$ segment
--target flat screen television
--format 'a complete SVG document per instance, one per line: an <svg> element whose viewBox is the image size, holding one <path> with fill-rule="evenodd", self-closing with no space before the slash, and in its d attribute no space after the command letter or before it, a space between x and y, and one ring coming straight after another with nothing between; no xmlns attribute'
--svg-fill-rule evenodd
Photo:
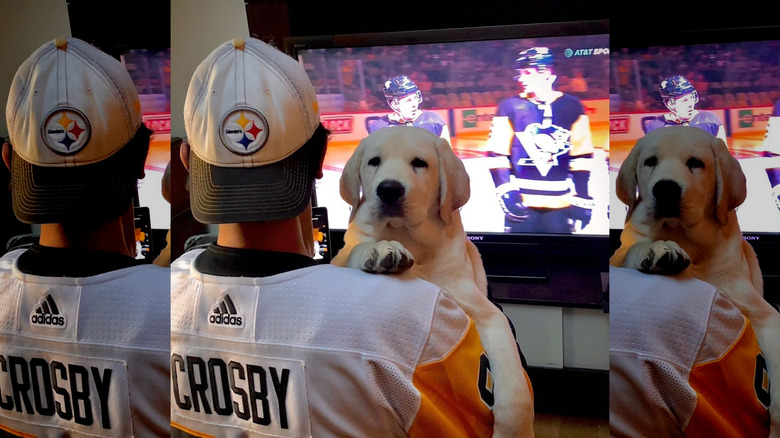
<svg viewBox="0 0 780 438"><path fill-rule="evenodd" d="M661 99L659 91L664 80L678 75L686 79L688 85L673 85L681 90L686 87L694 88L699 99L695 110L713 115L722 123L723 135L730 150L740 164L747 180L747 199L736 211L745 238L756 249L765 280L765 293L770 301L780 304L780 267L776 260L780 244L780 124L778 104L780 100L780 28L774 27L747 28L661 34L654 38L614 40L611 55L610 112L610 182L612 189L620 165L638 138L644 135L646 123L669 112ZM610 227L615 250L625 219L626 208L611 189ZM667 88L672 88L672 81L667 81Z"/></svg>
<svg viewBox="0 0 780 438"><path fill-rule="evenodd" d="M418 87L422 97L419 109L434 113L445 122L452 148L464 163L471 180L471 196L460 212L467 234L480 250L497 299L600 307L602 303L602 273L607 272L609 237L608 123L609 117L609 32L607 21L587 21L387 33L285 38L285 51L303 64L316 89L323 123L332 133L324 163L323 178L317 181L314 203L327 208L335 254L348 224L350 206L339 196L339 180L344 165L373 123L393 112L383 93L385 81L404 74ZM554 58L555 90L576 97L583 105L593 148L588 193L593 198L591 220L587 225L552 233L507 231L490 169L491 151L486 147L499 102L520 93L514 63L521 51L544 46ZM588 265L582 269L593 279L587 286L574 275L560 274L561 269L576 269L586 259ZM522 288L500 284L525 282Z"/></svg>

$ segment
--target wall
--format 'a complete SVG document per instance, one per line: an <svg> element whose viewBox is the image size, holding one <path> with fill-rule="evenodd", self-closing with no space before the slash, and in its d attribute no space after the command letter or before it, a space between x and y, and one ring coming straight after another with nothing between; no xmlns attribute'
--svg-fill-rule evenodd
<svg viewBox="0 0 780 438"><path fill-rule="evenodd" d="M186 137L183 118L183 107L190 79L198 64L217 46L237 36L248 36L249 32L244 0L171 0L171 137Z"/></svg>
<svg viewBox="0 0 780 438"><path fill-rule="evenodd" d="M0 137L8 137L8 130L5 118L5 108L11 83L18 67L31 53L47 41L60 37L70 37L71 33L68 17L67 5L65 0L0 0L0 17L4 17L0 25L0 52L3 56L0 66L0 100L2 111L0 126Z"/></svg>

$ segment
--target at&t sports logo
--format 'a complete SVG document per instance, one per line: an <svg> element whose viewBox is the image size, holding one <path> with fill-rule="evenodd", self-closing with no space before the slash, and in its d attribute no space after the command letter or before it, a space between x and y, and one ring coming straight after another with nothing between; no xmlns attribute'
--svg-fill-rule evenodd
<svg viewBox="0 0 780 438"><path fill-rule="evenodd" d="M222 327L239 328L239 329L244 327L244 316L240 314L237 307L229 295L227 290L217 301L211 309L208 316L208 322L210 326Z"/></svg>
<svg viewBox="0 0 780 438"><path fill-rule="evenodd" d="M576 49L568 48L564 50L564 56L568 58L572 57L581 56L604 55L609 55L609 48L604 48L586 48Z"/></svg>
<svg viewBox="0 0 780 438"><path fill-rule="evenodd" d="M59 307L51 294L51 290L48 290L45 295L34 307L30 317L30 322L32 325L40 327L65 329L67 322L66 315L62 314Z"/></svg>
<svg viewBox="0 0 780 438"><path fill-rule="evenodd" d="M232 110L225 115L222 120L220 130L220 137L224 145L233 152L240 155L248 155L257 151L263 147L267 141L269 132L268 123L264 116L253 108L245 107L239 107Z"/></svg>
<svg viewBox="0 0 780 438"><path fill-rule="evenodd" d="M44 142L52 151L61 155L70 155L74 154L85 147L90 137L91 131L89 122L86 116L78 110L68 107L60 107L50 112L44 119L41 129L41 135Z"/></svg>

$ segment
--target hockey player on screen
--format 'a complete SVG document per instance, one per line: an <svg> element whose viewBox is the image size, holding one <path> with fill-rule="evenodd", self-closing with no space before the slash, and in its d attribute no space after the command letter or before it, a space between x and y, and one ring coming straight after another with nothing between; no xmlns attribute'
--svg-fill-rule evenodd
<svg viewBox="0 0 780 438"><path fill-rule="evenodd" d="M514 63L521 92L499 103L491 128L487 143L489 154L496 157L491 172L505 216L505 232L568 233L582 230L589 224L594 203L588 192L588 186L593 158L593 148L589 121L584 107L578 98L554 89L553 84L557 77L554 73L554 57L547 47L536 47L521 52Z"/></svg>
<svg viewBox="0 0 780 438"><path fill-rule="evenodd" d="M441 115L433 111L420 110L419 106L423 99L422 93L415 83L406 74L390 78L384 83L383 92L389 106L394 112L386 115L369 123L368 133L387 127L407 125L420 127L428 130L450 141L450 136L448 127Z"/></svg>
<svg viewBox="0 0 780 438"><path fill-rule="evenodd" d="M725 130L719 118L714 113L696 110L696 106L699 102L699 96L694 86L684 76L676 75L665 79L661 82L659 93L664 104L670 112L649 120L643 123L643 129L646 133L659 128L671 126L692 126L704 130L726 142Z"/></svg>

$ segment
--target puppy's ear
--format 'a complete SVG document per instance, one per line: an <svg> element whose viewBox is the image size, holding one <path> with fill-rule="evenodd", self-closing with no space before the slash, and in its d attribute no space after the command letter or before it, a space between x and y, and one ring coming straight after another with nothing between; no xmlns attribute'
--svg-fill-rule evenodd
<svg viewBox="0 0 780 438"><path fill-rule="evenodd" d="M351 207L349 222L351 222L357 210L360 200L361 181L360 176L361 165L367 139L363 139L359 144L345 165L340 178L340 195Z"/></svg>
<svg viewBox="0 0 780 438"><path fill-rule="evenodd" d="M715 158L716 192L716 209L718 220L723 224L727 224L729 212L743 203L746 198L746 178L736 158L731 154L723 140L719 138L715 138L710 142Z"/></svg>
<svg viewBox="0 0 780 438"><path fill-rule="evenodd" d="M618 172L615 189L617 197L629 207L626 215L626 223L630 218L633 210L639 200L637 196L637 165L643 142L644 137L641 137L636 143L625 160L623 162Z"/></svg>
<svg viewBox="0 0 780 438"><path fill-rule="evenodd" d="M438 137L435 142L435 148L438 154L439 176L439 214L443 222L448 225L452 222L452 213L464 205L470 199L470 181L469 176L462 161L456 156L447 140Z"/></svg>

